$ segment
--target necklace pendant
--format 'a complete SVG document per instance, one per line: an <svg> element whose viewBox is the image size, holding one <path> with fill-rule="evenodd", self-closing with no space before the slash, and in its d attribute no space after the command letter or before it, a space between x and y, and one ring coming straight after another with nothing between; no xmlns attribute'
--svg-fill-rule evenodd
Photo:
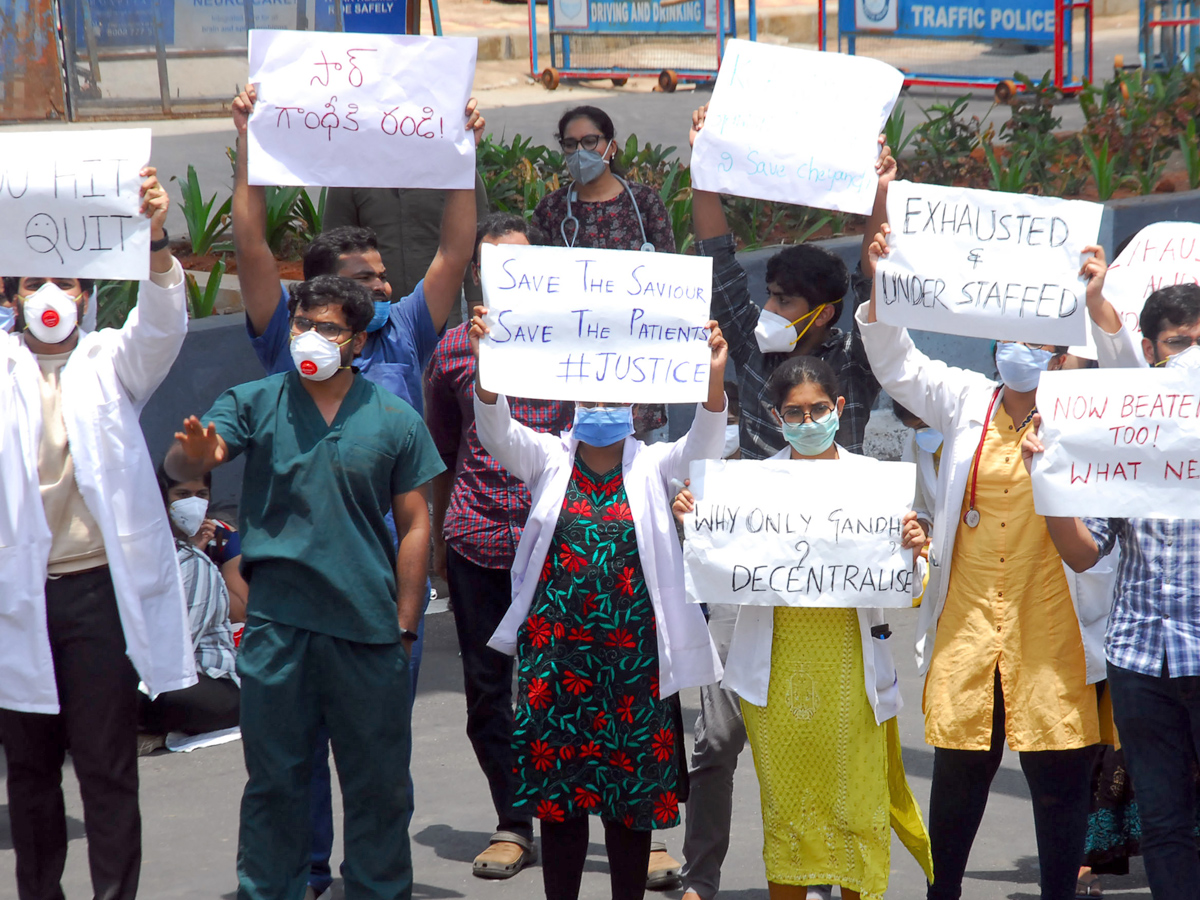
<svg viewBox="0 0 1200 900"><path fill-rule="evenodd" d="M976 528L979 524L981 519L980 514L976 508L970 508L964 515L963 520L966 525L971 528Z"/></svg>

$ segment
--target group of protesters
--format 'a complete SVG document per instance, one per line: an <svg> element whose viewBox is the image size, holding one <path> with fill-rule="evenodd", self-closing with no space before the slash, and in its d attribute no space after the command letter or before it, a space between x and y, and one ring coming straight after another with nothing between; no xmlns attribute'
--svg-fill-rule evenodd
<svg viewBox="0 0 1200 900"><path fill-rule="evenodd" d="M431 571L447 579L463 668L467 735L489 787L497 827L471 865L478 878L512 878L539 859L549 900L579 897L591 815L601 818L614 900L683 882L685 900L714 900L730 841L734 769L748 739L761 789L766 877L771 899L884 896L893 829L926 875L929 898L957 899L1005 742L1019 754L1032 801L1043 900L1097 895L1084 863L1099 747L1119 739L1136 793L1146 871L1155 900L1200 896L1196 835L1196 752L1200 744L1200 525L1190 520L1045 518L1035 513L1029 468L1041 451L1036 391L1042 373L1079 364L1061 345L998 341L993 378L927 357L901 328L876 319L874 268L889 252L886 194L900 166L880 141L875 199L855 269L815 243L783 248L767 261L765 306L754 301L719 194L692 191L696 253L713 259L707 397L682 415L687 434L668 442L662 404L507 398L480 383L478 357L490 324L480 293L480 245L524 244L676 253L669 215L655 190L622 178L614 122L594 106L567 110L556 127L570 177L525 217L490 213L481 190L333 189L327 228L304 252L302 282L285 285L268 242L266 189L249 184L247 126L257 95L249 84L231 104L238 138L231 220L248 337L267 375L224 391L207 410L187 410L165 460L151 461L137 417L178 356L189 328L183 275L165 227L169 199L153 168L142 170L142 213L151 220L151 273L121 328L83 330L93 284L77 277L5 277L0 335L0 719L19 900L58 899L68 845L60 772L68 749L80 782L95 896L133 900L142 863L137 764L138 731L202 733L239 725L247 772L237 853L238 900L297 900L329 889L332 834L330 745L344 804L343 881L347 898L410 898L414 884L408 830L416 798L411 777L412 717ZM866 425L882 388L914 428L921 488L902 524L902 548L911 552L926 741L935 748L927 823L905 777L897 719L902 704L887 610L734 606L689 603L678 525L695 506L687 481L692 461L728 458L788 461L790 478L829 478L877 464L862 454ZM1078 260L1100 367L1198 366L1200 285L1164 287L1145 301L1140 347L1105 297L1106 252L1094 245ZM236 526L211 516L212 470L244 458ZM679 694L698 687L700 706L689 764ZM684 823L683 868L652 833ZM464 124L478 139L486 124L471 100ZM847 297L854 308L851 328L837 327ZM691 141L704 129L704 108L692 115Z"/></svg>

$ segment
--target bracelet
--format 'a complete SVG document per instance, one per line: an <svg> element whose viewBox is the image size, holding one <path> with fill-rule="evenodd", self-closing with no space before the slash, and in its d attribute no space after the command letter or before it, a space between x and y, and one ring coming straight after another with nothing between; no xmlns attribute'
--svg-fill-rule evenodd
<svg viewBox="0 0 1200 900"><path fill-rule="evenodd" d="M163 229L163 238L156 240L152 240L150 244L150 252L157 252L167 248L170 240L169 233L165 227Z"/></svg>

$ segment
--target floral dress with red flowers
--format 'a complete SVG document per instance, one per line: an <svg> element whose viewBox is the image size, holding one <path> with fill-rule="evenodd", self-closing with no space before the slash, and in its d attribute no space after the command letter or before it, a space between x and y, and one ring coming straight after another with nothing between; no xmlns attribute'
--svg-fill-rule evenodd
<svg viewBox="0 0 1200 900"><path fill-rule="evenodd" d="M680 777L675 708L658 696L658 655L655 615L643 574L620 465L598 476L577 456L551 545L527 619L519 632L517 646L519 684L513 738L518 788L514 805L553 823L583 814L597 814L638 831L679 825Z"/></svg>

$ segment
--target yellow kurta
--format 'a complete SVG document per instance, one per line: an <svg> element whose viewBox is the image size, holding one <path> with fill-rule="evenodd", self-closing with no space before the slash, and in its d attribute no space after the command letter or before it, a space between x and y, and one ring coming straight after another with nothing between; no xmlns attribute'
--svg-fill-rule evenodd
<svg viewBox="0 0 1200 900"><path fill-rule="evenodd" d="M877 725L865 691L861 638L855 610L776 608L775 613L767 707L758 707L742 701L741 705L759 779L764 826L764 859L769 882L792 885L835 884L860 893L864 900L879 900L887 889L890 867L890 838L892 828L932 879L932 861L925 825L905 778L896 719Z"/></svg>
<svg viewBox="0 0 1200 900"><path fill-rule="evenodd" d="M925 684L926 741L935 747L981 751L990 748L995 672L999 669L1005 708L1005 728L1009 746L1017 752L1082 748L1100 741L1095 687L1087 685L1084 649L1065 574L1043 518L1035 513L1031 483L1020 454L1021 434L1000 403L989 426L979 464L975 507L981 515L978 527L970 528L961 521L970 503L970 483L965 493L952 556L948 591Z"/></svg>

